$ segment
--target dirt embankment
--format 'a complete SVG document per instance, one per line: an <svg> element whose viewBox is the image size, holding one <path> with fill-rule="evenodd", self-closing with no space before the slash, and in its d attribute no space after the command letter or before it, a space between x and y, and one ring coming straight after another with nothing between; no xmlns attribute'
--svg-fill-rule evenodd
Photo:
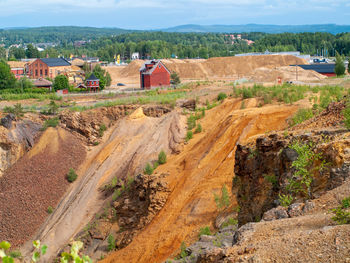
<svg viewBox="0 0 350 263"><path fill-rule="evenodd" d="M167 163L156 170L156 174L170 174L163 179L169 187L170 191L167 201L162 209L144 229L138 234L128 246L111 254L104 262L162 262L179 249L182 241L190 242L197 238L199 228L212 223L218 214L217 208L214 200L213 193L218 193L225 183L230 188L233 176L236 142L242 142L251 136L263 133L268 130L283 129L286 125L285 120L296 111L297 106L268 106L260 108L252 108L239 110L241 102L237 100L227 100L226 102L208 112L201 122L204 130L201 134L195 136L179 155L172 156Z"/></svg>
<svg viewBox="0 0 350 263"><path fill-rule="evenodd" d="M48 216L48 206L55 208L58 202L69 186L65 176L70 168L76 169L80 163L84 160L86 154L84 146L72 135L62 129L58 129L48 128L44 133L34 147L10 168L5 173L0 179L0 240L7 240L11 242L13 246L21 245L31 237Z"/></svg>
<svg viewBox="0 0 350 263"><path fill-rule="evenodd" d="M144 114L142 110L138 110L124 118L119 119L114 126L110 127L107 131L105 135L106 140L101 142L99 146L93 148L81 167L80 171L81 177L75 183L74 188L68 193L64 197L48 221L44 224L35 237L48 246L48 251L43 260L48 261L56 256L61 248L65 246L70 240L74 236L81 230L104 205L105 201L100 190L101 187L110 182L113 177L124 179L128 176L133 176L142 170L146 162L157 159L158 154L162 149L168 153L179 151L178 147L184 136L185 130L184 124L185 120L175 110L157 118L149 117ZM30 255L30 245L29 243L25 255Z"/></svg>
<svg viewBox="0 0 350 263"><path fill-rule="evenodd" d="M272 69L279 67L287 66L297 64L306 64L305 60L289 55L282 56L276 55L270 56L267 55L263 56L231 57L211 58L207 60L184 59L186 60L172 59L167 59L161 60L171 72L177 72L181 79L231 79L231 80L245 77L248 78L255 74L255 70L259 68ZM111 75L114 85L118 82L133 83L139 83L139 70L145 61L141 60L135 60L125 67L108 67L106 68ZM264 77L269 78L270 72L267 72Z"/></svg>

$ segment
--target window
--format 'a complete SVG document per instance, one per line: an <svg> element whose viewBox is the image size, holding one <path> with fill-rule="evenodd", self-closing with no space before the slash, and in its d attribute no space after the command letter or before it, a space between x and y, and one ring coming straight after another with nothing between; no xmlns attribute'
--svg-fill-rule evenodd
<svg viewBox="0 0 350 263"><path fill-rule="evenodd" d="M40 70L40 76L44 75L43 74L43 70L41 68Z"/></svg>
<svg viewBox="0 0 350 263"><path fill-rule="evenodd" d="M46 68L45 70L45 74L47 77L48 73L48 70Z"/></svg>
<svg viewBox="0 0 350 263"><path fill-rule="evenodd" d="M38 76L38 70L36 68L35 72L35 76Z"/></svg>

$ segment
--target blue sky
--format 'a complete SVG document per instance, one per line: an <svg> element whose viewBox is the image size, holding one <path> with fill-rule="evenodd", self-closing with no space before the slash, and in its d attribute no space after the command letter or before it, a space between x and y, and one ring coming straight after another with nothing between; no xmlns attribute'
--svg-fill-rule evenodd
<svg viewBox="0 0 350 263"><path fill-rule="evenodd" d="M104 27L117 27L129 29L154 29L186 24L199 24L203 25L216 24L225 24L232 25L252 23L261 24L293 25L334 23L339 24L350 24L350 0L229 0L135 0L131 1L121 0L0 0L0 28L9 27L67 25Z"/></svg>

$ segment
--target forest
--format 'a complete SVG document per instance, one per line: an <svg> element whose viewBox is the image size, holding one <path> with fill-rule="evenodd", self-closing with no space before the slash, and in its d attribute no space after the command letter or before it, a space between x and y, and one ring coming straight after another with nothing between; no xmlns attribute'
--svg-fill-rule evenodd
<svg viewBox="0 0 350 263"><path fill-rule="evenodd" d="M350 33L340 33L335 35L330 33L292 33L270 34L254 32L248 33L241 33L241 39L235 39L232 44L231 34L237 35L237 33L179 33L150 31L145 32L137 31L125 31L121 29L102 29L65 27L38 28L35 32L26 36L26 30L8 31L0 32L0 43L3 42L4 47L0 47L0 58L16 59L37 57L80 56L98 56L100 60L110 62L115 60L116 55L120 54L123 61L129 61L132 53L138 52L141 58L202 58L232 56L239 53L273 51L299 51L304 54L316 55L322 52L326 56L334 56L336 52L346 56L350 56ZM57 45L38 52L34 46L28 43L37 43L44 42L57 43ZM26 50L22 47L9 47L15 43L25 44ZM75 45L75 41L83 41L87 41L82 45ZM250 46L245 39L255 41ZM9 48L8 57L5 48Z"/></svg>

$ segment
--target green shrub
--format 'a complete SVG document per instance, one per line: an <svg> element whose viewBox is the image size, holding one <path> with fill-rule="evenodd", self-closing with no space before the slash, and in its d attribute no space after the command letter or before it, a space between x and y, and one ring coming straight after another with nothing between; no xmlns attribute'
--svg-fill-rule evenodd
<svg viewBox="0 0 350 263"><path fill-rule="evenodd" d="M150 164L151 163L147 163L146 168L145 166L144 173L148 175L154 174L153 173L154 169L153 168Z"/></svg>
<svg viewBox="0 0 350 263"><path fill-rule="evenodd" d="M106 125L105 124L101 124L99 130L99 137L103 137L104 133L107 129Z"/></svg>
<svg viewBox="0 0 350 263"><path fill-rule="evenodd" d="M267 182L270 182L273 186L277 186L278 184L278 183L277 179L275 175L265 175L264 178Z"/></svg>
<svg viewBox="0 0 350 263"><path fill-rule="evenodd" d="M24 109L20 103L18 103L13 106L14 107L8 106L4 107L3 111L7 113L13 113L16 117L18 119L24 115Z"/></svg>
<svg viewBox="0 0 350 263"><path fill-rule="evenodd" d="M185 242L182 242L180 246L180 253L179 257L182 259L187 257L188 255L186 251L186 246Z"/></svg>
<svg viewBox="0 0 350 263"><path fill-rule="evenodd" d="M108 240L108 251L113 251L115 248L116 247L115 240L114 236L111 234L108 236L107 242Z"/></svg>
<svg viewBox="0 0 350 263"><path fill-rule="evenodd" d="M188 118L187 120L188 130L192 130L196 125L196 119L195 115L193 115L191 114Z"/></svg>
<svg viewBox="0 0 350 263"><path fill-rule="evenodd" d="M231 225L235 226L233 225L238 225L238 220L233 218L229 218L228 220L224 222L221 226L221 228L224 228Z"/></svg>
<svg viewBox="0 0 350 263"><path fill-rule="evenodd" d="M199 237L203 235L212 235L211 231L210 230L209 226L204 227L200 228L199 235Z"/></svg>
<svg viewBox="0 0 350 263"><path fill-rule="evenodd" d="M222 187L221 192L221 196L217 195L214 192L214 199L216 204L219 209L221 209L230 205L230 199L226 185L224 184Z"/></svg>
<svg viewBox="0 0 350 263"><path fill-rule="evenodd" d="M113 202L117 200L117 199L121 194L121 193L120 189L117 189L113 192L112 199Z"/></svg>
<svg viewBox="0 0 350 263"><path fill-rule="evenodd" d="M350 130L350 104L349 102L343 112L344 120L345 127L349 130Z"/></svg>
<svg viewBox="0 0 350 263"><path fill-rule="evenodd" d="M48 214L52 214L53 212L53 207L49 206L47 209Z"/></svg>
<svg viewBox="0 0 350 263"><path fill-rule="evenodd" d="M202 128L201 124L198 124L195 130L195 133L201 133L202 132Z"/></svg>
<svg viewBox="0 0 350 263"><path fill-rule="evenodd" d="M153 164L153 170L154 170L159 166L159 162L157 161L156 160Z"/></svg>
<svg viewBox="0 0 350 263"><path fill-rule="evenodd" d="M74 182L77 178L78 176L73 168L70 168L69 172L67 174L67 179L70 183Z"/></svg>
<svg viewBox="0 0 350 263"><path fill-rule="evenodd" d="M293 197L291 195L287 194L288 195L284 194L279 194L279 197L280 205L284 207L288 207L292 202L293 201Z"/></svg>
<svg viewBox="0 0 350 263"><path fill-rule="evenodd" d="M43 125L42 130L46 130L49 127L57 127L59 123L59 119L60 118L57 117L53 118L45 120L45 121Z"/></svg>
<svg viewBox="0 0 350 263"><path fill-rule="evenodd" d="M9 253L9 255L10 257L15 258L22 258L22 255L20 251L16 250L12 251Z"/></svg>
<svg viewBox="0 0 350 263"><path fill-rule="evenodd" d="M56 114L59 108L59 106L53 101L55 100L51 100L48 106L48 113L54 115Z"/></svg>
<svg viewBox="0 0 350 263"><path fill-rule="evenodd" d="M296 114L292 117L292 121L291 125L293 126L301 123L307 120L312 118L314 116L312 110L310 109L299 109Z"/></svg>
<svg viewBox="0 0 350 263"><path fill-rule="evenodd" d="M186 135L186 142L187 142L191 139L193 138L193 132L192 131L188 131Z"/></svg>
<svg viewBox="0 0 350 263"><path fill-rule="evenodd" d="M222 92L218 94L217 99L219 101L221 101L225 99L226 97L227 99L227 95L224 93Z"/></svg>
<svg viewBox="0 0 350 263"><path fill-rule="evenodd" d="M163 150L159 153L158 158L158 163L161 165L166 163L167 162L167 158L166 154Z"/></svg>

